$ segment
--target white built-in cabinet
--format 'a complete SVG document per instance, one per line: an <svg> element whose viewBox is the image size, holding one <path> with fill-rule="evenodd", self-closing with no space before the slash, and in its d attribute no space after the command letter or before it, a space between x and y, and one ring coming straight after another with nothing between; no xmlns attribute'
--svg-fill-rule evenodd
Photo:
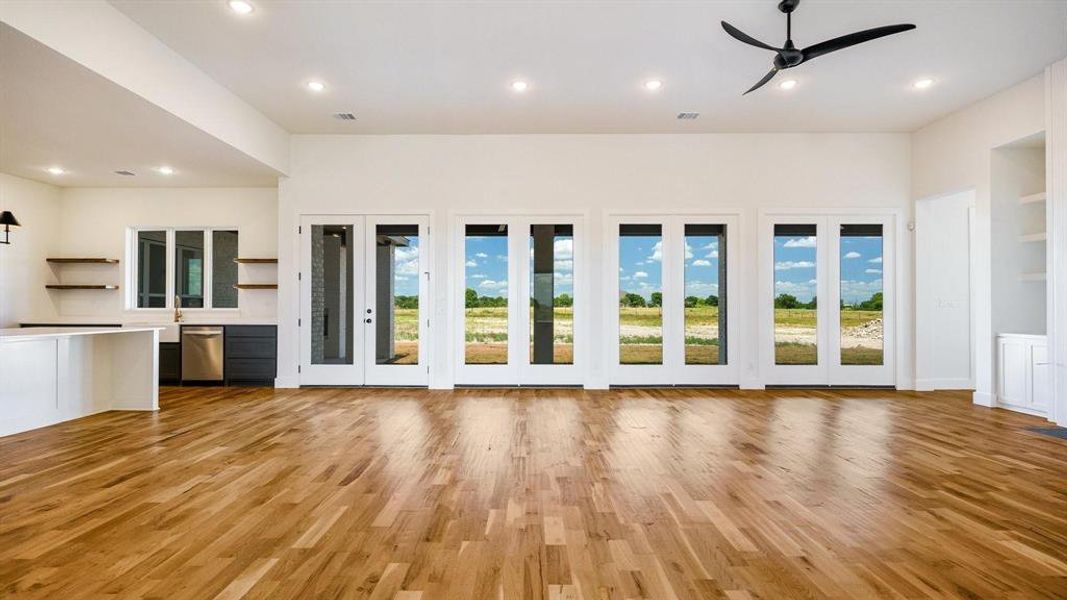
<svg viewBox="0 0 1067 600"><path fill-rule="evenodd" d="M998 360L997 404L1004 408L1032 414L1046 415L1050 390L1050 371L1046 335L1002 334L997 337Z"/></svg>

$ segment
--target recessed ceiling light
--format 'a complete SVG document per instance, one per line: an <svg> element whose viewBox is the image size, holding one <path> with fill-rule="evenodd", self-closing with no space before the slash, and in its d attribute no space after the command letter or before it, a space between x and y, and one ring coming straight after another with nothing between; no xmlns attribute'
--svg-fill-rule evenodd
<svg viewBox="0 0 1067 600"><path fill-rule="evenodd" d="M307 87L310 91L318 93L324 91L326 86L322 81L312 80L307 83Z"/></svg>
<svg viewBox="0 0 1067 600"><path fill-rule="evenodd" d="M929 88L934 84L934 80L930 78L922 78L913 82L912 87L916 89L925 89Z"/></svg>
<svg viewBox="0 0 1067 600"><path fill-rule="evenodd" d="M780 89L786 90L790 90L797 86L797 80L792 79L788 79L779 83Z"/></svg>
<svg viewBox="0 0 1067 600"><path fill-rule="evenodd" d="M164 165L159 167L156 169L160 174L167 175L171 175L175 173L174 169L172 167Z"/></svg>
<svg viewBox="0 0 1067 600"><path fill-rule="evenodd" d="M53 166L46 169L50 174L58 176L64 174L65 170L58 166Z"/></svg>
<svg viewBox="0 0 1067 600"><path fill-rule="evenodd" d="M516 80L511 83L511 87L513 91L518 92L524 92L528 89L529 85L526 81L522 80Z"/></svg>
<svg viewBox="0 0 1067 600"><path fill-rule="evenodd" d="M246 15L253 12L254 8L252 4L244 0L229 0L228 5L233 12L240 15Z"/></svg>
<svg viewBox="0 0 1067 600"><path fill-rule="evenodd" d="M649 91L657 91L661 89L664 83L661 80L653 79L645 82L644 85L645 89Z"/></svg>

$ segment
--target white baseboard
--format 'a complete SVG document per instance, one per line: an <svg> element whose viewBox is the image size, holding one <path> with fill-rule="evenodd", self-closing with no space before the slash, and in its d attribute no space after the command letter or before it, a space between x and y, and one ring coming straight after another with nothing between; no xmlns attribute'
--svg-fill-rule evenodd
<svg viewBox="0 0 1067 600"><path fill-rule="evenodd" d="M991 408L996 406L996 399L991 393L975 391L972 396L973 403L982 406Z"/></svg>
<svg viewBox="0 0 1067 600"><path fill-rule="evenodd" d="M285 377L276 377L274 384L274 388L285 389L290 389L299 388L299 378L294 376L287 376Z"/></svg>
<svg viewBox="0 0 1067 600"><path fill-rule="evenodd" d="M915 379L915 390L920 391L951 390L974 390L974 384L970 379L964 378L929 378L927 379Z"/></svg>

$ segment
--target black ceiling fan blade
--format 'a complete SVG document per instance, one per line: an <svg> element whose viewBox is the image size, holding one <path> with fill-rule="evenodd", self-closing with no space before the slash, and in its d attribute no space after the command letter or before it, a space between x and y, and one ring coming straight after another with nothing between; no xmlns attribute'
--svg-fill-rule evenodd
<svg viewBox="0 0 1067 600"><path fill-rule="evenodd" d="M917 28L912 24L899 24L880 27L853 33L816 44L803 49L803 62L810 60L829 53L879 38Z"/></svg>
<svg viewBox="0 0 1067 600"><path fill-rule="evenodd" d="M776 75L779 70L778 68L772 68L763 78L748 90L741 95L746 95L752 92L761 87L767 83Z"/></svg>
<svg viewBox="0 0 1067 600"><path fill-rule="evenodd" d="M777 52L779 49L762 42L746 34L737 28L724 21L720 21L723 28L729 35L742 42L760 48Z"/></svg>

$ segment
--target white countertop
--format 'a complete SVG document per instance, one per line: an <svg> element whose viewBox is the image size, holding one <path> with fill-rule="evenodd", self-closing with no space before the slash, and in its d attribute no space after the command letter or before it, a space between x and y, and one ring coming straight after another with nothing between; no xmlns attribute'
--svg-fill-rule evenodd
<svg viewBox="0 0 1067 600"><path fill-rule="evenodd" d="M156 331L163 331L161 327L134 327L112 328L101 328L87 327L83 328L69 327L36 327L28 328L0 329L0 343L18 341L75 336Z"/></svg>

